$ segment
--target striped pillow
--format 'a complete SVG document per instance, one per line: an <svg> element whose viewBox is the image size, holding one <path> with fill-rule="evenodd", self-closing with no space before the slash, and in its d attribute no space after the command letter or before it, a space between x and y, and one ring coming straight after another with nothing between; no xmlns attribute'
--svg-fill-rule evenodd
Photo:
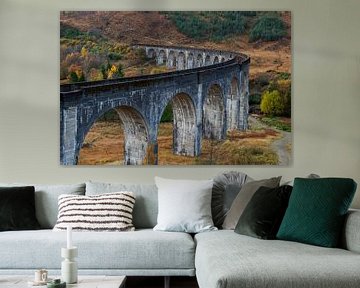
<svg viewBox="0 0 360 288"><path fill-rule="evenodd" d="M135 197L133 193L125 191L123 192L107 193L99 195L87 196L70 195L64 194L59 196L58 201L58 217L57 222L54 228L55 231L66 230L68 225L72 226L73 231L131 231L135 230L132 221L132 213L135 202Z"/></svg>

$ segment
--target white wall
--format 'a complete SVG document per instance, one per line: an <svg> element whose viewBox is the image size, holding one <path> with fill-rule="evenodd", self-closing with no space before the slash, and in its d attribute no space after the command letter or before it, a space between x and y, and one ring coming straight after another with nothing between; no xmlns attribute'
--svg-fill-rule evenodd
<svg viewBox="0 0 360 288"><path fill-rule="evenodd" d="M178 178L209 178L224 170L234 169L244 171L256 178L281 175L286 179L311 173L317 173L323 176L340 176L353 178L360 184L360 32L360 2L356 0L339 1L335 0L299 0L295 1L281 0L245 0L239 1L219 0L184 0L180 1L162 0L114 0L108 1L88 0L84 1L76 0L0 0L0 182L72 183L85 181L89 179L103 181L130 181L152 182L155 175ZM293 57L294 151L293 164L287 168L234 166L202 167L61 167L59 163L59 10L93 10L202 10L206 9L219 10L291 10L293 19ZM360 207L360 187L353 206Z"/></svg>

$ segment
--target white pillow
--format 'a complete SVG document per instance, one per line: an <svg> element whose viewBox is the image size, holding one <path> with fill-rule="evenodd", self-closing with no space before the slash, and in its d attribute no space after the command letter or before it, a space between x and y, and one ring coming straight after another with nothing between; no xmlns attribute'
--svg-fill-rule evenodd
<svg viewBox="0 0 360 288"><path fill-rule="evenodd" d="M154 228L154 230L183 232L194 233L217 230L213 222L211 212L211 204L213 180L204 180L200 181L194 180L184 180L166 179L158 177L155 177L155 182L158 189L158 211L157 224Z"/></svg>
<svg viewBox="0 0 360 288"><path fill-rule="evenodd" d="M68 225L71 225L74 231L133 231L134 227L132 221L132 213L135 202L135 197L132 192L122 191L124 192L107 193L99 195L86 196L70 195L64 194L59 196L58 201L59 209L58 220L53 230L56 231L66 230Z"/></svg>

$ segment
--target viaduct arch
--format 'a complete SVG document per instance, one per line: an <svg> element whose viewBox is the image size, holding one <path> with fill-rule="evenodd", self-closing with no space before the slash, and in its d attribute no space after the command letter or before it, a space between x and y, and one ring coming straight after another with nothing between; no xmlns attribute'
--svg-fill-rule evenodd
<svg viewBox="0 0 360 288"><path fill-rule="evenodd" d="M249 86L249 72L250 58L246 55L232 52L180 47L145 45L136 45L136 47L145 49L147 56L155 59L158 65L164 65L173 68L177 71L152 75L60 85L60 160L62 165L76 165L80 149L87 133L96 120L109 110L114 109L123 123L125 139L124 148L124 164L129 165L152 164L156 165L158 161L158 150L157 137L161 117L167 105L171 102L173 109L174 120L173 143L173 153L180 155L197 156L201 153L201 142L202 138L224 139L228 130L236 129L241 130L247 129Z"/></svg>

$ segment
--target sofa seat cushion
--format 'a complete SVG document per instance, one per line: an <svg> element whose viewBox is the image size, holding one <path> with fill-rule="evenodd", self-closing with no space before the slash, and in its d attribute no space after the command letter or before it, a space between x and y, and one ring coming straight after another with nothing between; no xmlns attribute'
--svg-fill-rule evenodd
<svg viewBox="0 0 360 288"><path fill-rule="evenodd" d="M152 229L146 229L130 232L73 232L73 244L78 247L78 257L77 259L79 270L86 269L116 269L120 270L133 269L194 269L194 261L195 245L191 236L185 233L152 231ZM53 269L60 269L62 259L60 254L61 252L61 247L66 247L66 232L60 232L49 230L32 230L30 231L1 232L0 241L0 269L31 269L35 270L40 268Z"/></svg>
<svg viewBox="0 0 360 288"><path fill-rule="evenodd" d="M195 236L196 248L195 266L198 283L200 288L232 288L245 287L258 288L268 287L281 288L300 288L309 287L316 288L320 287L335 288L357 287L360 282L359 264L360 260L360 254L340 249L319 247L300 243L277 240L263 240L243 235L240 235L228 230L221 230L212 232L202 233Z"/></svg>

